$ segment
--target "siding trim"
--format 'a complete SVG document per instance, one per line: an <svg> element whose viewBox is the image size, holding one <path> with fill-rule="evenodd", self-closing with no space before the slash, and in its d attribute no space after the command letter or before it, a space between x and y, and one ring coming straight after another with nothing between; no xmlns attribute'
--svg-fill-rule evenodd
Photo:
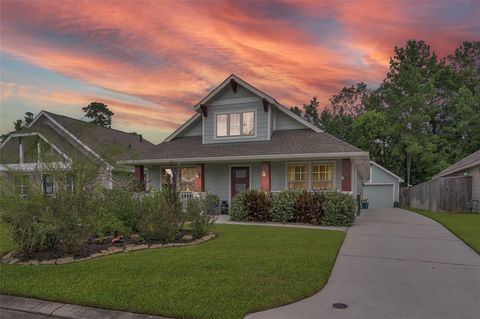
<svg viewBox="0 0 480 319"><path fill-rule="evenodd" d="M129 160L121 160L116 162L119 164L166 164L174 162L182 162L186 163L199 162L216 162L238 160L238 161L247 160L271 160L275 159L279 160L296 159L313 159L317 158L336 159L340 159L344 157L363 157L368 156L368 152L345 152L343 153L314 153L292 154L255 155L235 156L209 157L176 158L161 159Z"/></svg>
<svg viewBox="0 0 480 319"><path fill-rule="evenodd" d="M197 113L194 115L179 127L164 140L167 142L168 142L175 138L177 136L184 131L201 116L199 113Z"/></svg>

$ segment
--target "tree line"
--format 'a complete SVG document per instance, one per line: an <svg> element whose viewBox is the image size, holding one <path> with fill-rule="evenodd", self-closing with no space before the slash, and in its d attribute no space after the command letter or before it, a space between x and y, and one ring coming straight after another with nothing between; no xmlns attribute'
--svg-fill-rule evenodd
<svg viewBox="0 0 480 319"><path fill-rule="evenodd" d="M465 41L451 54L442 58L438 57L425 41L408 40L404 47L394 47L394 55L390 59L388 72L378 88L372 88L361 82L351 86L345 87L331 97L328 104L321 111L319 102L315 96L301 108L295 105L291 110L325 131L354 145L370 153L370 158L405 179L407 185L414 185L427 180L437 173L466 156L480 149L480 41Z"/></svg>

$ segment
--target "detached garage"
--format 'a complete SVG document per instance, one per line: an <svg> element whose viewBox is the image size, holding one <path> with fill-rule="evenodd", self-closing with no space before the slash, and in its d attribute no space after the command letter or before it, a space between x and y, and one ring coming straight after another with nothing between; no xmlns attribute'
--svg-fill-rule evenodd
<svg viewBox="0 0 480 319"><path fill-rule="evenodd" d="M364 199L368 199L369 204L369 208L378 208L393 207L395 201L399 201L399 197L400 183L403 182L403 179L373 161L370 161L370 180L364 183L362 197Z"/></svg>

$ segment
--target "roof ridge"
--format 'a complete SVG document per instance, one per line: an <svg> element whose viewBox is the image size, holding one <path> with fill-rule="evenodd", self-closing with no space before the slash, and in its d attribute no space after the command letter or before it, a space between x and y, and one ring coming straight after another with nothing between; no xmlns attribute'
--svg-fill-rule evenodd
<svg viewBox="0 0 480 319"><path fill-rule="evenodd" d="M134 135L138 136L142 135L142 139L147 142L153 145L156 145L149 141L144 138L142 134L139 134L135 132L130 133L117 129L102 126L89 122L64 115L43 110L41 111L44 112L50 115L62 117L79 122L83 124L92 125L92 127L101 128L101 129L105 129L129 135Z"/></svg>

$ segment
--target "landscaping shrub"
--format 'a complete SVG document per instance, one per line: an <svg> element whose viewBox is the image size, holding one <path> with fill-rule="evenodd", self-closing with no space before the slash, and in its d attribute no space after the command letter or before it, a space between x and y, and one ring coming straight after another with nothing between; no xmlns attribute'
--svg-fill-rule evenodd
<svg viewBox="0 0 480 319"><path fill-rule="evenodd" d="M322 206L324 199L324 193L315 191L313 192L302 191L296 197L294 203L294 221L298 223L305 223L318 225L322 223Z"/></svg>
<svg viewBox="0 0 480 319"><path fill-rule="evenodd" d="M293 221L294 217L295 203L297 198L301 192L294 190L285 191L276 193L272 193L272 201L269 213L270 219L275 222L287 223Z"/></svg>
<svg viewBox="0 0 480 319"><path fill-rule="evenodd" d="M230 219L233 221L247 221L247 220L249 213L249 209L246 203L246 192L242 192L238 193L232 198L230 212Z"/></svg>
<svg viewBox="0 0 480 319"><path fill-rule="evenodd" d="M217 218L218 212L219 199L218 196L212 194L208 194L203 198L195 198L190 200L187 204L187 216L191 226L192 230L192 234L194 238L199 238L204 236L208 234L212 229Z"/></svg>
<svg viewBox="0 0 480 319"><path fill-rule="evenodd" d="M142 198L139 205L140 217L138 228L141 236L146 239L151 240L157 240L167 242L177 239L180 234L184 224L187 220L187 215L183 210L180 200L179 193L176 188L175 184L164 184L161 191L154 191L149 195Z"/></svg>
<svg viewBox="0 0 480 319"><path fill-rule="evenodd" d="M355 213L357 208L357 204L355 199L352 195L338 192L329 192L325 193L324 192L323 210L324 211L323 222L326 225L339 226L351 226L355 219Z"/></svg>
<svg viewBox="0 0 480 319"><path fill-rule="evenodd" d="M128 235L132 232L138 232L139 210L139 199L135 195L133 188L130 186L122 186L110 190L106 188L103 192L103 198L102 207L103 213L102 228L100 231L104 234L109 234L113 235L116 233Z"/></svg>
<svg viewBox="0 0 480 319"><path fill-rule="evenodd" d="M68 191L61 184L61 176L57 176L57 189L55 196L43 194L40 188L32 185L29 190L28 196L22 196L12 191L11 187L2 185L2 192L0 192L0 210L2 214L2 218L10 223L12 227L12 237L19 250L27 254L47 248L54 251L64 251L70 253L77 253L84 244L97 230L101 219L99 207L101 202L101 196L95 188L89 188L87 184L79 181L84 186L77 191ZM6 178L1 183L5 184Z"/></svg>
<svg viewBox="0 0 480 319"><path fill-rule="evenodd" d="M269 215L269 211L271 200L268 194L254 190L250 189L243 192L236 194L232 200L231 211L230 216L232 220L239 221L268 221Z"/></svg>

